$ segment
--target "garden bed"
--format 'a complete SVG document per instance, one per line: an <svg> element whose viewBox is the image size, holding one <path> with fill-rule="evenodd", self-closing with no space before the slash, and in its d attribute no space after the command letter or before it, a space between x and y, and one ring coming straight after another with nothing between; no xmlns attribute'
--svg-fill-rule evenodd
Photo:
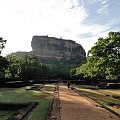
<svg viewBox="0 0 120 120"><path fill-rule="evenodd" d="M23 108L25 111L24 107L26 108L29 105L26 105L26 104L36 102L38 102L38 105L34 108L36 109L32 108L34 109L30 111L28 115L27 113L27 120L45 120L47 113L48 110L51 105L52 101L55 88L55 84L46 84L45 83L43 88L39 90L38 89L26 90L27 89L28 89L34 86L40 86L44 84L34 84L35 85L32 85L20 88L0 88L0 102L3 103L17 103L22 104L20 103L24 104L25 102L25 107L23 104L23 107L18 106L17 108L13 108L13 110L9 110L8 108L12 108L9 106L6 111L6 109L2 110L1 108L0 113L0 118L1 116L0 120L6 120L12 116L16 111ZM14 107L14 105L11 106ZM7 104L6 106L8 106Z"/></svg>
<svg viewBox="0 0 120 120"><path fill-rule="evenodd" d="M10 120L22 120L27 117L27 116L34 108L38 103L36 102L22 103L2 103L4 102L0 103L0 120L5 120L3 119L7 120L5 119Z"/></svg>

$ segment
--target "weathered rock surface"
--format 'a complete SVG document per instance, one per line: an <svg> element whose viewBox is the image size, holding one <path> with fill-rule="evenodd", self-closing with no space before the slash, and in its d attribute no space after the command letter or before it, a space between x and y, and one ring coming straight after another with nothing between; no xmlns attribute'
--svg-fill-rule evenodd
<svg viewBox="0 0 120 120"><path fill-rule="evenodd" d="M82 46L74 41L70 40L61 39L61 38L59 39L54 37L42 36L33 36L31 44L33 52L34 53L38 55L39 57L44 58L54 58L59 60L63 58L66 59L74 59L79 58L87 56L86 55L85 51Z"/></svg>

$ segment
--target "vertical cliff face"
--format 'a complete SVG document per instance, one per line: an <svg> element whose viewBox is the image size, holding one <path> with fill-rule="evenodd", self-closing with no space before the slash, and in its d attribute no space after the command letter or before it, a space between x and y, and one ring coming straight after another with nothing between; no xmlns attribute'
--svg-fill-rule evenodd
<svg viewBox="0 0 120 120"><path fill-rule="evenodd" d="M86 54L85 51L82 46L74 41L70 40L59 39L57 38L45 36L33 36L31 44L33 52L39 56L39 57L44 58L53 58L57 59L61 60L59 59L64 59L64 58L69 60L72 59L77 59L83 57L85 58Z"/></svg>

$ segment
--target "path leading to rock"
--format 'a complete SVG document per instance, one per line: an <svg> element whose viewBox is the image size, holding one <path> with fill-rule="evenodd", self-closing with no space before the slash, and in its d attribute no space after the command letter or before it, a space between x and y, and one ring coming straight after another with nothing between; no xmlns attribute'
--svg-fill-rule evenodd
<svg viewBox="0 0 120 120"><path fill-rule="evenodd" d="M68 91L67 86L66 86L62 83L60 83L59 86L59 90L60 106L61 107L60 112L61 120L120 120L120 118L119 118L115 115L105 109L100 107L98 104L98 103L95 102L90 99L86 99L85 97L81 96L77 93L74 91L70 89Z"/></svg>

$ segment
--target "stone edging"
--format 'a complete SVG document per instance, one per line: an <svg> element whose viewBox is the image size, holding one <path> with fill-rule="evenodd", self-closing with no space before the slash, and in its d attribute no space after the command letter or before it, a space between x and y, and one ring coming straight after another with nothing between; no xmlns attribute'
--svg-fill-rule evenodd
<svg viewBox="0 0 120 120"><path fill-rule="evenodd" d="M54 91L54 96L51 107L50 109L47 117L46 120L61 120L60 113L60 106L59 93L59 86L60 85L56 84L55 93Z"/></svg>

